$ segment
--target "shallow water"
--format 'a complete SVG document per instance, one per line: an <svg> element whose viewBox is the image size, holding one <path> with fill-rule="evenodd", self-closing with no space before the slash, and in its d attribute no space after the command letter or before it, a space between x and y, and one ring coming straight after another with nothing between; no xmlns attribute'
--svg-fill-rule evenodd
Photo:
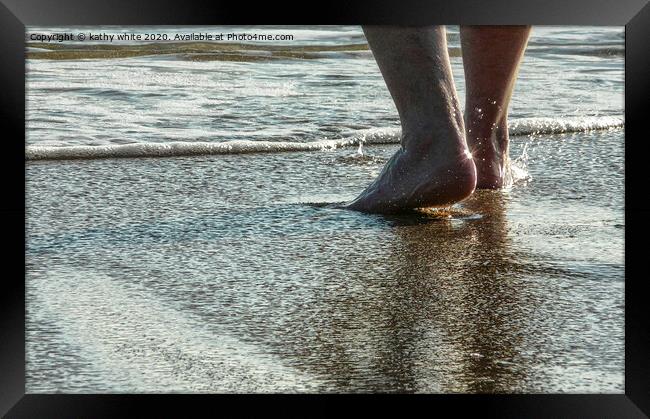
<svg viewBox="0 0 650 419"><path fill-rule="evenodd" d="M528 143L530 180L501 192L480 192L444 217L428 214L383 217L312 205L347 200L371 180L395 147L375 146L364 149L377 159L354 161L351 150L308 153L267 154L161 159L101 160L35 163L28 166L28 391L364 391L487 392L623 392L623 311L624 307L622 131L613 131L513 141L515 155Z"/></svg>
<svg viewBox="0 0 650 419"><path fill-rule="evenodd" d="M144 143L254 141L301 143L363 135L367 130L386 131L386 136L397 139L390 129L400 127L396 110L359 26L341 27L277 29L273 32L295 33L295 41L257 43L251 52L251 43L229 44L228 53L247 57L254 53L266 56L281 47L296 54L310 48L317 57L309 59L286 57L269 61L192 61L165 43L147 47L150 55L116 59L31 59L27 60L28 146L113 146ZM535 27L521 69L511 111L511 123L545 118L538 128L542 133L549 120L559 125L568 120L579 126L581 120L587 119L586 128L595 125L600 117L610 125L620 125L623 114L623 30L616 27ZM35 44L41 47L70 49L133 48L129 43L119 42L104 44L71 42ZM461 56L452 53L451 61L460 101L464 103L464 82ZM449 50L459 49L457 27L449 27ZM206 47L201 43L186 43L189 50L198 49L201 56ZM240 29L252 33L266 33L272 29ZM169 33L189 32L189 28L165 29ZM214 48L225 48L226 43L214 42ZM612 55L601 55L603 48L612 51ZM30 27L30 32L39 33L40 29ZM227 31L222 28L214 28L213 32ZM71 32L91 30L75 28ZM154 32L140 28L137 32ZM336 46L342 51L329 51ZM127 29L115 27L114 32Z"/></svg>
<svg viewBox="0 0 650 419"><path fill-rule="evenodd" d="M527 392L622 393L624 389L624 299L623 132L622 128L584 132L518 136L510 143L520 179L504 191L479 193L446 211L412 213L396 216L366 215L327 206L351 199L376 176L397 145L379 144L311 151L148 158L27 161L26 167L27 249L27 392ZM320 141L330 125L333 139L354 135L357 129L394 128L396 118L377 68L363 57L339 64L357 86L350 92L322 75L336 72L331 59L289 60L274 75L305 73L321 87L279 100L242 93L241 114L205 141L254 140L284 141L296 130L296 142ZM606 116L622 118L622 56L553 55L527 56L513 102L514 118ZM30 60L28 80L29 145L94 145L101 121L83 113L61 113L60 131L50 131L56 111L36 105L81 100L76 90L37 97L48 85L98 82L90 73L60 73L63 61ZM200 88L188 81L160 102L159 113L135 113L129 106L111 108L112 100L96 100L106 106L103 135L118 137L135 126L131 141L151 141L142 132L168 134L169 130L140 123L174 113L174 95L200 95ZM579 38L618 40L615 28L542 28L544 49ZM228 78L245 71L251 78L242 88L274 83L266 64L228 63ZM191 127L223 121L205 116L175 116L181 141L196 141ZM158 58L65 62L83 69L101 65L132 66L160 59ZM211 77L203 66L224 64L176 60L175 65ZM338 42L348 42L355 32L343 27ZM322 32L326 42L336 44L335 28ZM232 96L217 84L214 95ZM38 114L50 122L33 121ZM49 82L41 77L52 70ZM162 111L169 99L170 113Z"/></svg>

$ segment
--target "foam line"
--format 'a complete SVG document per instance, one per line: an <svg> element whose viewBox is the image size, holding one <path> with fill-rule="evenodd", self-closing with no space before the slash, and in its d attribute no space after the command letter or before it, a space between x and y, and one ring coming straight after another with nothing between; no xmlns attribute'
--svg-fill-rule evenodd
<svg viewBox="0 0 650 419"><path fill-rule="evenodd" d="M360 144L388 144L399 143L401 130L394 128L378 128L359 131L356 135L347 138L306 142L282 142L239 140L224 142L178 142L156 143L144 142L131 144L86 146L27 146L25 152L26 160L52 160L118 158L161 157L191 156L206 155L314 151L356 146ZM610 129L624 127L624 118L609 116L593 116L574 118L527 118L511 121L509 125L510 136L542 135Z"/></svg>

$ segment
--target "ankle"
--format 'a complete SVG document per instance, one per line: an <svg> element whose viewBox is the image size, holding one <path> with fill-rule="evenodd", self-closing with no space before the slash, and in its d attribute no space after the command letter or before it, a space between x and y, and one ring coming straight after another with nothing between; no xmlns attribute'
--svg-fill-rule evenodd
<svg viewBox="0 0 650 419"><path fill-rule="evenodd" d="M455 154L466 156L468 149L465 138L465 134L460 127L449 125L445 126L430 124L432 125L421 125L414 127L407 127L402 130L401 146L404 151L410 154L425 156L431 155L434 156L442 154L452 156Z"/></svg>
<svg viewBox="0 0 650 419"><path fill-rule="evenodd" d="M508 145L508 134L507 115L501 115L500 113L486 112L482 112L482 108L476 108L477 110L466 113L466 137L469 148L473 155L491 160L504 160L507 155Z"/></svg>

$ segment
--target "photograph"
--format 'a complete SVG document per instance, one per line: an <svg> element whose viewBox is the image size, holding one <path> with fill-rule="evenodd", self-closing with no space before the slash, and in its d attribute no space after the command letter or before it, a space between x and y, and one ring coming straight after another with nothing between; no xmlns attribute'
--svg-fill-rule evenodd
<svg viewBox="0 0 650 419"><path fill-rule="evenodd" d="M625 104L626 26L545 25L293 25L235 26L25 25L25 392L31 394L226 393L625 394Z"/></svg>

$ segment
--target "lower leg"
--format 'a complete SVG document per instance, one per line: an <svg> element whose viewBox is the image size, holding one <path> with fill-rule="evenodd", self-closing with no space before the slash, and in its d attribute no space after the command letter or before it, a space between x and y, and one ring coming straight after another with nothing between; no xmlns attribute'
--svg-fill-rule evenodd
<svg viewBox="0 0 650 419"><path fill-rule="evenodd" d="M477 171L477 188L485 188L494 189L502 187L508 164L508 109L519 66L525 50L530 32L530 26L461 26L460 31L462 52L466 83L465 124L467 144L473 156Z"/></svg>
<svg viewBox="0 0 650 419"><path fill-rule="evenodd" d="M450 67L444 27L392 27L368 26L363 28L366 37L399 113L402 127L401 147L386 165L376 180L355 200L347 207L357 210L371 212L393 212L411 208L449 205L465 198L473 192L476 182L474 165L468 152L464 136L464 125Z"/></svg>

